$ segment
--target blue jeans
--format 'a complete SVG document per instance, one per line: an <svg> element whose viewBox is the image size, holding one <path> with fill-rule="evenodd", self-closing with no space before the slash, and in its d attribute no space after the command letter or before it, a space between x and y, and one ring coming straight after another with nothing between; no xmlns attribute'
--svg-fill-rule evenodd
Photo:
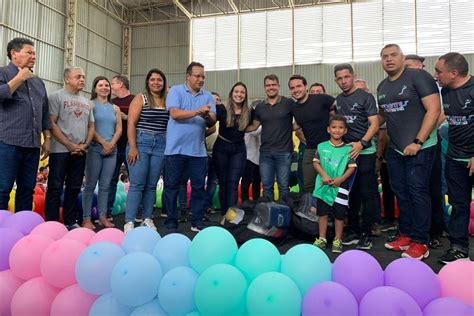
<svg viewBox="0 0 474 316"><path fill-rule="evenodd" d="M219 138L218 138L214 144L213 153L213 157L215 160L216 171L218 179L220 185L219 190L219 198L221 209L221 214L224 215L227 211L229 207L237 206L238 198L238 187L239 181L243 174L246 161L246 149L245 142L237 143L229 143Z"/></svg>
<svg viewBox="0 0 474 316"><path fill-rule="evenodd" d="M139 159L133 165L129 165L129 174L130 184L127 198L125 219L126 223L134 221L139 206L142 205L143 213L143 218L152 218L156 196L157 183L163 169L164 157L164 152L166 144L166 134L155 134L137 130L136 141L137 147L139 154ZM127 156L130 149L127 145Z"/></svg>
<svg viewBox="0 0 474 316"><path fill-rule="evenodd" d="M182 182L185 170L189 171L189 177L191 181L191 202L192 216L191 223L193 227L201 226L204 213L204 206L206 195L204 187L207 165L207 157L195 157L183 155L169 155L165 157L165 163L166 169L163 195L168 213L165 224L168 229L176 229L178 226L177 201L180 186Z"/></svg>
<svg viewBox="0 0 474 316"><path fill-rule="evenodd" d="M64 224L67 226L75 224L82 219L82 215L76 207L79 193L83 182L86 159L86 155L72 155L68 152L66 153L52 153L49 157L49 168L48 183L45 201L45 213L47 221L59 221L59 209L61 205L61 196L63 189L65 183L63 206L63 214Z"/></svg>
<svg viewBox="0 0 474 316"><path fill-rule="evenodd" d="M433 146L428 148L421 150L414 156L404 156L390 148L387 151L387 161L389 174L391 185L397 199L400 212L399 223L400 233L411 237L413 241L425 244L428 242L428 238L431 222L431 211L430 178L436 146Z"/></svg>
<svg viewBox="0 0 474 316"><path fill-rule="evenodd" d="M28 148L10 145L0 141L0 166L1 170L0 183L0 210L8 210L9 196L15 181L17 186L15 200L15 210L19 211L32 209L33 198L33 194L36 183L36 176L38 168L40 152L40 148Z"/></svg>
<svg viewBox="0 0 474 316"><path fill-rule="evenodd" d="M99 218L105 218L107 214L107 206L109 193L110 183L115 169L117 152L115 150L110 154L106 156L102 155L103 146L98 143L93 142L88 150L86 161L85 176L85 187L82 195L83 213L83 220L91 220L91 210L93 202L93 196L97 181L99 186L98 200Z"/></svg>
<svg viewBox="0 0 474 316"><path fill-rule="evenodd" d="M474 182L474 176L469 176L469 170L466 162L457 161L447 158L445 168L445 172L448 189L449 202L452 206L451 216L448 228L449 232L449 237L451 244L451 248L458 250L467 254L469 249L469 241L468 230L470 214L471 193Z"/></svg>
<svg viewBox="0 0 474 316"><path fill-rule="evenodd" d="M110 182L110 186L108 198L107 211L107 217L111 216L113 207L115 200L117 190L117 186L119 179L121 166L124 164L127 170L127 172L129 172L127 163L126 158L126 149L124 148L117 148L117 155L115 169L112 178Z"/></svg>
<svg viewBox="0 0 474 316"><path fill-rule="evenodd" d="M260 170L263 187L264 198L265 197L273 201L274 199L274 189L275 175L278 186L280 200L284 198L289 192L289 183L292 153L288 152L274 152L276 151L264 152L260 151Z"/></svg>

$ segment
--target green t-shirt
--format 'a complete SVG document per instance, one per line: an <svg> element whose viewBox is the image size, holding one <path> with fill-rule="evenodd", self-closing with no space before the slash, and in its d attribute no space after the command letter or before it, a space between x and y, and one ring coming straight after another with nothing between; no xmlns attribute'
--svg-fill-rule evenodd
<svg viewBox="0 0 474 316"><path fill-rule="evenodd" d="M334 145L330 141L326 141L319 144L313 161L320 163L321 167L331 179L342 176L348 167L356 167L356 162L349 157L349 152L353 147L343 143L339 146ZM334 187L322 184L322 178L318 173L315 184L315 188L313 192L313 196L322 200L329 205L333 205L338 193L339 189L338 187ZM340 186L343 187L348 184L345 183Z"/></svg>

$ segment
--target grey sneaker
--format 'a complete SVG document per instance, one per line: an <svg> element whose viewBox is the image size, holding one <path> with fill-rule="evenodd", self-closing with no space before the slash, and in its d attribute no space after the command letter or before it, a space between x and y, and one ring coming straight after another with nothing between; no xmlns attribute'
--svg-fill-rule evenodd
<svg viewBox="0 0 474 316"><path fill-rule="evenodd" d="M357 249L368 250L372 248L372 243L369 236L365 234L362 234L359 239L359 241L356 247Z"/></svg>
<svg viewBox="0 0 474 316"><path fill-rule="evenodd" d="M343 244L341 245L348 245L357 244L359 241L359 236L355 233L351 231L348 231L344 233L341 243Z"/></svg>
<svg viewBox="0 0 474 316"><path fill-rule="evenodd" d="M124 226L124 233L126 234L132 230L133 230L135 226L134 227L134 222L127 222Z"/></svg>
<svg viewBox="0 0 474 316"><path fill-rule="evenodd" d="M157 231L157 229L152 219L148 218L145 218L141 225L141 226L145 226L156 231Z"/></svg>
<svg viewBox="0 0 474 316"><path fill-rule="evenodd" d="M392 231L396 231L398 229L397 225L393 222L385 222L387 223L383 223L380 227L380 231L383 232Z"/></svg>
<svg viewBox="0 0 474 316"><path fill-rule="evenodd" d="M327 240L324 238L318 238L314 241L313 245L323 250L325 250L327 247Z"/></svg>

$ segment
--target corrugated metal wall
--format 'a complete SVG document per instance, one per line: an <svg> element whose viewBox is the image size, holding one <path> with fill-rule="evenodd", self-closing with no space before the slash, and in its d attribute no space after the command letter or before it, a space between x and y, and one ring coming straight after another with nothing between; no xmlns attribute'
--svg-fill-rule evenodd
<svg viewBox="0 0 474 316"><path fill-rule="evenodd" d="M189 61L189 22L179 22L181 23L164 24L160 24L148 26L137 26L132 28L131 75L131 91L135 93L143 91L145 78L148 71L153 68L157 68L161 70L166 74L169 86L184 82L185 78L185 71Z"/></svg>

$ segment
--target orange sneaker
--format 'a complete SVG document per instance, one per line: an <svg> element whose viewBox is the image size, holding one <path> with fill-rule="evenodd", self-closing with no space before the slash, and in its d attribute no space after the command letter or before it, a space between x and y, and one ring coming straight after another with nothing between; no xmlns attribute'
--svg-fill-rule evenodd
<svg viewBox="0 0 474 316"><path fill-rule="evenodd" d="M395 251L403 251L408 249L411 242L411 238L407 236L399 236L398 238L393 241L385 243L385 248Z"/></svg>
<svg viewBox="0 0 474 316"><path fill-rule="evenodd" d="M415 242L411 242L413 243L410 243L409 247L406 251L402 253L402 257L415 259L420 260L421 260L428 257L429 255L429 251L427 245Z"/></svg>

